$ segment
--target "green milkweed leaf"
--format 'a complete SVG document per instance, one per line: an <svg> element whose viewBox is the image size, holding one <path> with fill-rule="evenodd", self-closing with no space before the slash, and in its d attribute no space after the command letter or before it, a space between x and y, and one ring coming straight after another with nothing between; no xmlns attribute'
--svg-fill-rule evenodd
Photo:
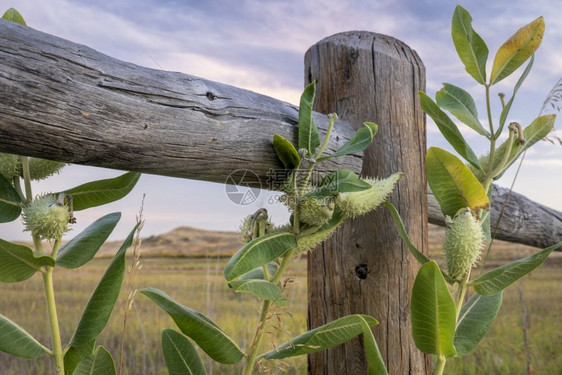
<svg viewBox="0 0 562 375"><path fill-rule="evenodd" d="M444 87L436 93L436 101L439 106L453 114L458 119L481 135L488 137L490 136L489 132L485 130L478 119L478 114L475 102L470 94L461 88L444 82Z"/></svg>
<svg viewBox="0 0 562 375"><path fill-rule="evenodd" d="M139 224L137 224L128 236L118 251L93 292L82 315L72 338L70 345L76 347L81 346L89 342L98 336L105 327L108 321L120 292L125 270L125 257L127 249L132 245L134 236Z"/></svg>
<svg viewBox="0 0 562 375"><path fill-rule="evenodd" d="M498 50L495 57L490 78L490 84L495 84L511 74L525 62L538 48L541 44L545 29L545 25L543 17L539 17L525 26L521 28L506 41Z"/></svg>
<svg viewBox="0 0 562 375"><path fill-rule="evenodd" d="M512 141L511 149L506 164L503 169L498 175L494 177L495 180L499 179L503 174L519 157L522 153L550 133L555 123L556 115L551 114L539 116L528 126L522 131L526 141L523 145L516 137ZM499 146L495 152L493 170L496 170L499 166L509 148L509 138ZM486 156L481 159L483 170L487 170L489 161L489 156ZM485 177L484 172L472 169L473 172L481 182Z"/></svg>
<svg viewBox="0 0 562 375"><path fill-rule="evenodd" d="M472 285L477 293L483 295L491 295L499 293L505 288L543 264L552 251L562 246L562 242L544 249L529 257L515 261L495 269L484 274L470 282L469 285Z"/></svg>
<svg viewBox="0 0 562 375"><path fill-rule="evenodd" d="M364 127L358 130L355 134L353 138L347 142L339 149L334 153L326 157L320 158L319 161L326 160L326 159L355 153L365 150L372 142L378 130L378 126L371 122L364 122Z"/></svg>
<svg viewBox="0 0 562 375"><path fill-rule="evenodd" d="M162 347L169 375L206 375L207 373L197 351L191 342L186 337L172 329L164 329L162 332Z"/></svg>
<svg viewBox="0 0 562 375"><path fill-rule="evenodd" d="M407 232L404 224L396 208L388 200L382 203L384 203L390 211L394 221L395 225L400 237L404 242L408 248L410 252L418 262L422 265L430 261L430 259L426 256L412 243L410 238ZM453 285L456 281L444 272L442 270L442 275L449 284Z"/></svg>
<svg viewBox="0 0 562 375"><path fill-rule="evenodd" d="M21 201L19 196L17 192L11 184L0 174L0 223L5 223L10 222L16 220L20 216L21 212Z"/></svg>
<svg viewBox="0 0 562 375"><path fill-rule="evenodd" d="M345 169L340 169L328 175L321 182L318 189L306 194L307 196L320 197L333 196L339 193L348 192L354 192L366 190L372 187L369 183L360 179L358 175L352 171Z"/></svg>
<svg viewBox="0 0 562 375"><path fill-rule="evenodd" d="M263 300L275 300L279 299L282 295L282 291L281 287L270 282L265 280L253 279L255 280L235 280L230 282L229 285L237 292L248 293L253 295Z"/></svg>
<svg viewBox="0 0 562 375"><path fill-rule="evenodd" d="M99 219L90 225L78 235L61 247L58 254L56 264L61 267L66 268L78 268L91 260L112 232L120 219L121 213L111 213Z"/></svg>
<svg viewBox="0 0 562 375"><path fill-rule="evenodd" d="M2 17L3 19L17 23L22 25L27 26L25 20L17 10L13 8L9 8L4 14Z"/></svg>
<svg viewBox="0 0 562 375"><path fill-rule="evenodd" d="M369 316L356 314L343 317L309 331L296 337L259 357L270 360L275 359L280 359L312 353L334 347L344 343L357 336L363 332L363 326L362 321L365 321L369 327L379 324L375 319Z"/></svg>
<svg viewBox="0 0 562 375"><path fill-rule="evenodd" d="M434 121L445 138L461 156L476 168L478 169L482 169L480 162L474 152L468 144L454 123L445 112L444 113L434 101L423 92L419 92L420 106Z"/></svg>
<svg viewBox="0 0 562 375"><path fill-rule="evenodd" d="M459 210L467 207L473 210L489 208L489 199L482 185L466 165L458 158L445 150L435 147L431 147L426 155L427 180L434 195L439 204L444 215L454 217Z"/></svg>
<svg viewBox="0 0 562 375"><path fill-rule="evenodd" d="M73 375L74 371L80 362L85 358L92 355L94 351L96 339L94 339L89 342L77 347L70 346L64 355L64 371L65 375Z"/></svg>
<svg viewBox="0 0 562 375"><path fill-rule="evenodd" d="M486 84L486 63L488 55L488 49L484 41L479 34L474 31L472 27L472 18L468 11L458 4L453 14L451 30L453 42L457 52L467 71L479 84Z"/></svg>
<svg viewBox="0 0 562 375"><path fill-rule="evenodd" d="M17 324L6 317L0 314L0 351L20 357L36 359L41 357L46 353L46 348L27 332Z"/></svg>
<svg viewBox="0 0 562 375"><path fill-rule="evenodd" d="M113 178L90 182L65 191L64 193L71 195L73 200L73 207L74 211L78 211L93 207L104 205L118 200L126 196L134 187L142 174L134 172L128 172L120 176Z"/></svg>
<svg viewBox="0 0 562 375"><path fill-rule="evenodd" d="M368 361L368 375L387 375L388 373L383 359L373 334L371 328L367 322L363 317L359 316L362 327L363 339L365 350L365 355Z"/></svg>
<svg viewBox="0 0 562 375"><path fill-rule="evenodd" d="M229 261L226 265L224 271L225 278L229 281L250 271L255 268L274 260L281 256L290 249L297 247L296 237L291 233L285 233L274 233L259 237L251 241L242 247Z"/></svg>
<svg viewBox="0 0 562 375"><path fill-rule="evenodd" d="M453 356L456 352L453 344L454 340L456 321L456 313L455 304L446 284L438 265L433 260L423 265L420 269L414 283L411 300L411 311L412 333L414 341L418 349L424 353L448 357Z"/></svg>
<svg viewBox="0 0 562 375"><path fill-rule="evenodd" d="M417 248L411 241L405 227L403 222L397 210L391 202L386 201L382 203L390 210L398 232L400 236L408 248L410 252L418 262L423 265L431 260L421 252Z"/></svg>
<svg viewBox="0 0 562 375"><path fill-rule="evenodd" d="M214 322L202 314L194 310L180 304L162 291L152 288L147 288L140 291L170 315L180 330L186 335L190 337L213 359L218 362L226 364L231 364L239 362L245 355L244 353L224 331Z"/></svg>
<svg viewBox="0 0 562 375"><path fill-rule="evenodd" d="M25 246L16 244L0 239L0 282L7 283L12 283L26 280L38 271L44 266L54 267L55 263L54 259L49 256L39 252L36 252Z"/></svg>
<svg viewBox="0 0 562 375"><path fill-rule="evenodd" d="M488 296L483 296L475 293L462 308L459 315L455 335L454 344L456 351L456 357L461 357L471 352L478 344L486 334L490 328L498 313L502 302L502 291L496 294Z"/></svg>
<svg viewBox="0 0 562 375"><path fill-rule="evenodd" d="M297 151L294 147L290 141L281 136L276 134L273 139L273 145L277 155L283 164L285 168L291 170L299 166L300 162L300 158Z"/></svg>
<svg viewBox="0 0 562 375"><path fill-rule="evenodd" d="M265 278L264 271L262 266L255 268L239 277L238 280L255 280L253 279L265 280ZM278 268L278 266L275 262L271 262L267 264L267 268L269 275L274 275Z"/></svg>
<svg viewBox="0 0 562 375"><path fill-rule="evenodd" d="M313 109L312 111L316 88L316 82L312 81L305 89L300 99L298 133L298 145L299 149L306 149L309 156L314 156L316 149L320 144L320 140L318 131L313 119Z"/></svg>
<svg viewBox="0 0 562 375"><path fill-rule="evenodd" d="M98 346L95 350L92 355L84 358L80 361L72 375L115 375L115 367L113 359L110 353L102 346Z"/></svg>

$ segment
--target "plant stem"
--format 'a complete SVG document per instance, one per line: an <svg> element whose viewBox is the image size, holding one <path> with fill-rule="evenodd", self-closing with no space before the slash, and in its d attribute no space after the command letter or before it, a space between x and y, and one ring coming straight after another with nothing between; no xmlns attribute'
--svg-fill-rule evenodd
<svg viewBox="0 0 562 375"><path fill-rule="evenodd" d="M321 156L328 144L334 125L335 122L338 118L337 114L333 113L328 115L329 120L329 124L327 129L327 133L321 146L318 150L314 158L317 159Z"/></svg>
<svg viewBox="0 0 562 375"><path fill-rule="evenodd" d="M490 104L490 89L489 85L486 85L486 99L487 111L490 133L491 133L490 142L490 150L488 160L488 166L487 168L484 187L486 192L488 191L490 185L493 178L492 174L493 174L494 157L495 151L495 146L497 137L494 133L494 129L492 121L491 109Z"/></svg>
<svg viewBox="0 0 562 375"><path fill-rule="evenodd" d="M52 348L52 355L54 360L55 370L55 374L64 374L64 360L61 342L59 325L54 294L53 279L53 267L47 267L46 271L44 272L43 277L47 309L49 319ZM53 250L53 254L56 254L60 241L56 241Z"/></svg>
<svg viewBox="0 0 562 375"><path fill-rule="evenodd" d="M254 337L250 346L248 356L242 375L251 375L256 363L261 344L265 331L265 326L267 322L272 300L265 300L262 304L262 306ZM297 182L296 172L292 176L292 190L296 200L295 209L293 213L293 233L297 239L300 231L300 214L298 202L300 197L300 192L307 183L315 164L313 161L309 167L304 185L299 188ZM281 263L270 282L277 285L281 280L295 252L295 249L289 249L283 256ZM325 148L333 126L333 122L337 119L336 115L330 117L330 124L328 128L327 136L318 154L319 155ZM268 279L267 264L264 267L264 276Z"/></svg>
<svg viewBox="0 0 562 375"><path fill-rule="evenodd" d="M242 375L250 375L256 363L258 354L265 331L265 326L267 322L269 311L271 304L271 300L267 300L262 303L260 315L252 343L250 346L249 353ZM271 282L275 285L279 283L285 272L296 249L290 249L285 254L282 259L281 263ZM293 218L293 233L297 236L299 232L299 216L298 205L297 203ZM293 175L293 186L296 186L296 177Z"/></svg>
<svg viewBox="0 0 562 375"><path fill-rule="evenodd" d="M469 270L465 276L461 281L459 285L459 288L457 292L457 297L455 302L456 312L456 319L457 321L463 304L464 298L466 294L469 278L470 280L470 275L471 271Z"/></svg>
<svg viewBox="0 0 562 375"><path fill-rule="evenodd" d="M29 158L24 156L19 158L21 162L24 180L25 191L26 199L26 203L32 202L33 197L32 195L31 182L29 164Z"/></svg>
<svg viewBox="0 0 562 375"><path fill-rule="evenodd" d="M25 190L25 194L24 203L29 204L33 199L31 183L29 164L29 158L21 155L20 160L22 167L24 183ZM41 240L39 236L32 232L32 237L34 245L35 250L39 252L43 252ZM21 193L21 187L19 183L15 185L18 187Z"/></svg>
<svg viewBox="0 0 562 375"><path fill-rule="evenodd" d="M322 144L314 156L314 161L310 162L310 164L307 170L305 179L298 193L302 195L310 179L312 172L317 162L317 160L322 154L325 150L328 144L335 122L338 118L337 114L333 113L328 115L329 121L326 136Z"/></svg>
<svg viewBox="0 0 562 375"><path fill-rule="evenodd" d="M258 323L250 349L250 353L243 372L243 375L249 375L251 374L256 362L258 353L259 351L265 330L264 329L271 304L271 300L265 300L263 302Z"/></svg>
<svg viewBox="0 0 562 375"><path fill-rule="evenodd" d="M497 138L495 134L494 133L494 129L492 119L491 107L490 96L490 87L489 85L485 85L486 99L486 103L487 115L488 119L491 138L493 141Z"/></svg>
<svg viewBox="0 0 562 375"><path fill-rule="evenodd" d="M511 153L514 141L515 134L514 130L510 128L509 131L509 136L507 142L508 147L506 151L498 165L492 172L490 177L493 178L498 175L503 171L507 164Z"/></svg>
<svg viewBox="0 0 562 375"><path fill-rule="evenodd" d="M13 185L19 197L22 202L26 202L26 198L21 188L21 185L19 176L17 176L13 178Z"/></svg>
<svg viewBox="0 0 562 375"><path fill-rule="evenodd" d="M298 191L298 196L303 195L310 179L313 170L315 166L316 162L310 162L310 164L307 170L305 179L304 180L301 186Z"/></svg>
<svg viewBox="0 0 562 375"><path fill-rule="evenodd" d="M445 367L446 361L446 357L442 355L439 355L438 358L437 364L434 370L433 374L436 375L442 375Z"/></svg>
<svg viewBox="0 0 562 375"><path fill-rule="evenodd" d="M257 357L265 331L265 326L267 322L270 307L272 301L268 300L263 302L257 327L250 348L250 352L242 375L250 375L256 363ZM290 249L284 256L280 266L271 281L275 285L279 283L289 264L291 259L294 254L295 249Z"/></svg>

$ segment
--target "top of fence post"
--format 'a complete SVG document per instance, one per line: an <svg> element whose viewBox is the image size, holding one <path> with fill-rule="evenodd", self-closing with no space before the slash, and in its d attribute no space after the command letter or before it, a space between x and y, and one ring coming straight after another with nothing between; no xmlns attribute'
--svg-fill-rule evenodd
<svg viewBox="0 0 562 375"><path fill-rule="evenodd" d="M343 119L360 128L365 120L379 124L379 130L372 145L364 152L362 176L386 177L400 170L404 175L390 198L401 214L414 243L426 253L428 241L425 165L426 140L424 116L417 99L417 90L425 90L425 69L418 55L405 44L391 37L369 32L352 31L331 36L320 41L307 51L305 59L305 82L317 80L317 98L314 109L323 113L335 112ZM411 337L409 299L417 267L398 235L389 212L382 207L374 212L346 223L331 238L309 255L308 271L309 325L313 328L347 314L362 313L371 315L381 322L373 330L390 374L429 374L431 370L430 360L417 350ZM343 346L311 355L309 359L310 374L362 374L368 372L361 341L356 339Z"/></svg>

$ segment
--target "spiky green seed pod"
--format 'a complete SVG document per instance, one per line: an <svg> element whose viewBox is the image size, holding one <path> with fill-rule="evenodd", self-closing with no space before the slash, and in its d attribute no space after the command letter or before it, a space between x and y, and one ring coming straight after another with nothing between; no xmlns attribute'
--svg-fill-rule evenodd
<svg viewBox="0 0 562 375"><path fill-rule="evenodd" d="M35 180L41 180L51 176L59 172L66 164L66 163L37 158L29 158L30 179Z"/></svg>
<svg viewBox="0 0 562 375"><path fill-rule="evenodd" d="M330 197L320 197L304 196L300 201L300 221L313 226L321 226L330 220L333 214L335 206L334 198Z"/></svg>
<svg viewBox="0 0 562 375"><path fill-rule="evenodd" d="M242 221L239 228L242 240L245 243L249 242L252 240L253 232L253 220L252 215L247 215Z"/></svg>
<svg viewBox="0 0 562 375"><path fill-rule="evenodd" d="M479 259L481 250L484 243L484 237L481 223L472 214L469 210L461 213L454 218L447 228L445 233L444 254L447 268L450 276L457 280L462 280Z"/></svg>
<svg viewBox="0 0 562 375"><path fill-rule="evenodd" d="M397 182L403 175L402 173L398 172L385 179L380 180L375 178L371 179L362 179L371 185L371 188L362 191L337 194L336 206L347 216L353 218L363 215L373 210L381 204L392 192Z"/></svg>
<svg viewBox="0 0 562 375"><path fill-rule="evenodd" d="M19 163L19 158L17 155L0 153L0 173L6 180L11 181L14 177L18 176L20 172Z"/></svg>
<svg viewBox="0 0 562 375"><path fill-rule="evenodd" d="M68 206L64 203L64 199L57 199L54 195L50 194L38 197L29 204L23 208L23 220L26 231L30 231L38 235L43 239L52 240L60 239L64 233L69 230L68 224L70 217Z"/></svg>
<svg viewBox="0 0 562 375"><path fill-rule="evenodd" d="M297 241L298 246L295 251L295 254L299 254L305 252L310 251L315 249L317 245L329 238L333 233L338 226L334 226L325 230L320 230L310 235L306 236L300 237Z"/></svg>

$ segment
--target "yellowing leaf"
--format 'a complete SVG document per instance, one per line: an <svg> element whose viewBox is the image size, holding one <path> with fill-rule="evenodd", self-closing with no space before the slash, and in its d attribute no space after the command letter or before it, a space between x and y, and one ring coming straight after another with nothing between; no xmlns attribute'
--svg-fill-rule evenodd
<svg viewBox="0 0 562 375"><path fill-rule="evenodd" d="M490 84L495 84L508 76L525 62L537 49L540 45L545 31L545 25L543 17L540 17L527 25L521 28L506 41L498 50L495 57L490 78Z"/></svg>
<svg viewBox="0 0 562 375"><path fill-rule="evenodd" d="M458 210L468 207L473 210L489 208L489 199L482 185L471 171L462 161L452 154L442 149L435 147L431 147L428 151L426 157L427 179L431 189L441 208L444 215L454 217Z"/></svg>

